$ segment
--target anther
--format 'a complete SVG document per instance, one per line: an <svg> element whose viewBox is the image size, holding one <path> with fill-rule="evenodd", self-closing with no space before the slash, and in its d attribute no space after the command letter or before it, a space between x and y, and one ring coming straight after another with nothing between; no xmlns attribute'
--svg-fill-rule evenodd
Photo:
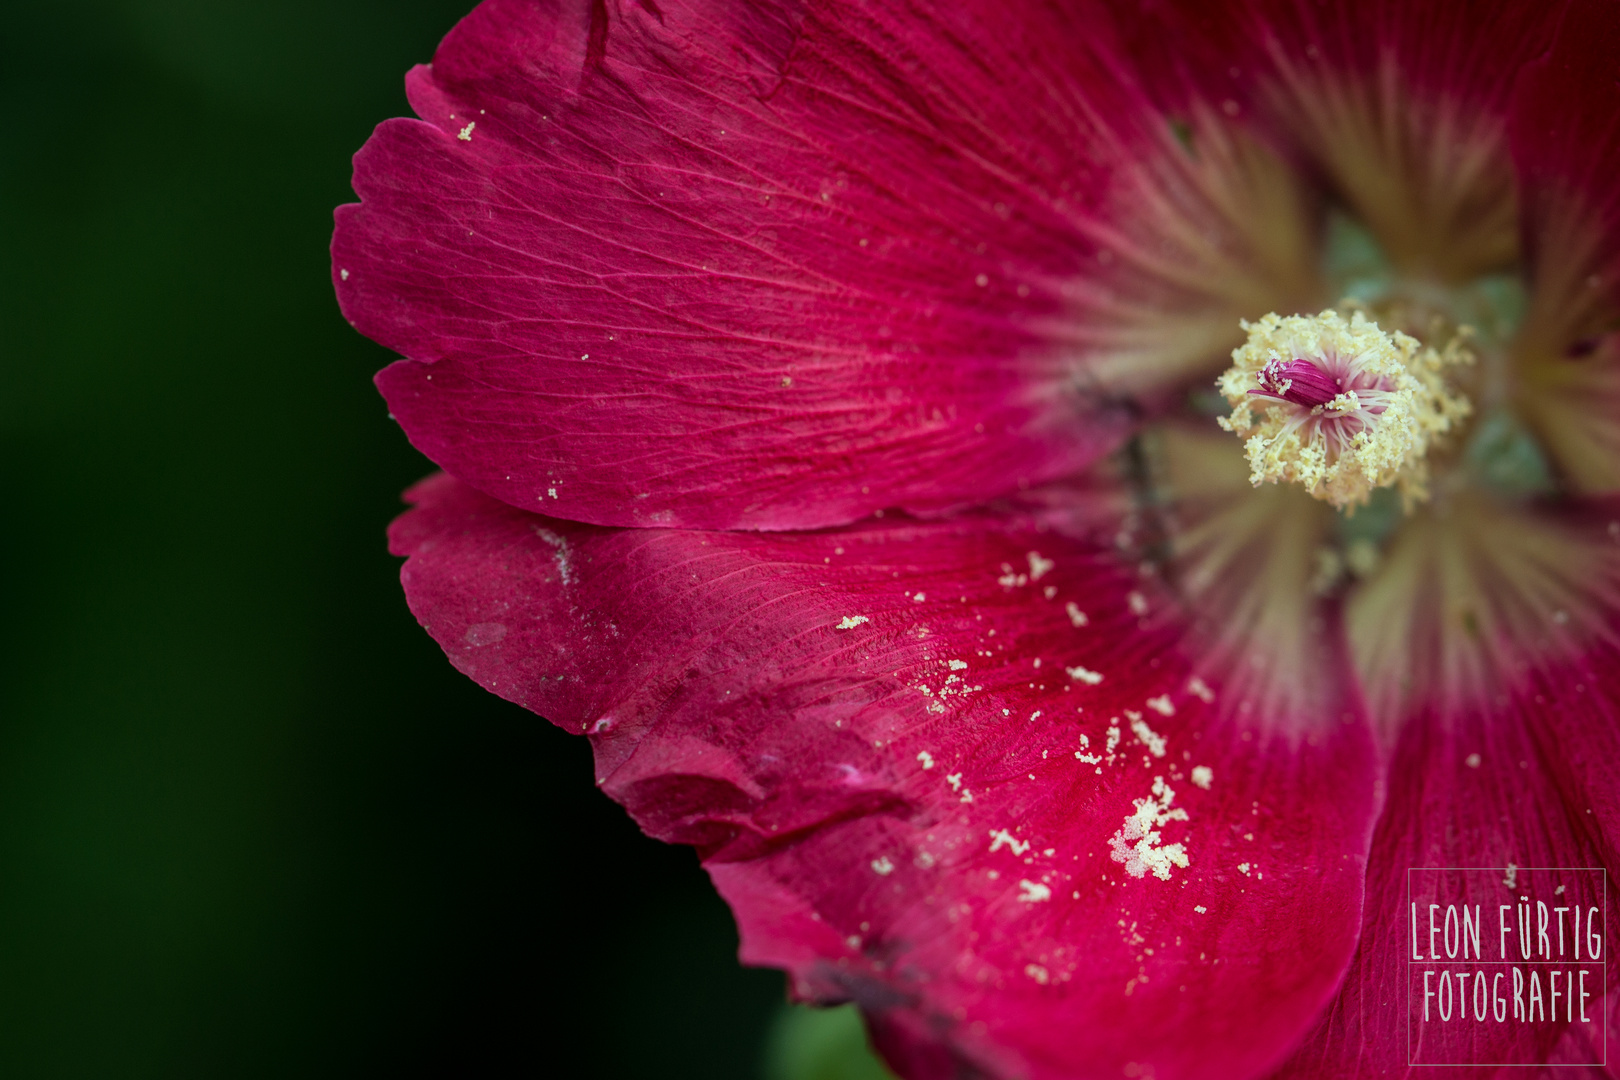
<svg viewBox="0 0 1620 1080"><path fill-rule="evenodd" d="M1341 508L1365 504L1373 488L1398 485L1408 507L1427 498L1427 454L1434 440L1470 411L1467 398L1448 390L1441 373L1444 367L1473 360L1457 341L1440 353L1404 333L1387 334L1357 310L1349 320L1331 309L1313 317L1267 315L1256 323L1243 322L1249 341L1233 352L1234 365L1216 383L1234 411L1216 422L1243 437L1253 483L1298 482L1312 495Z"/></svg>

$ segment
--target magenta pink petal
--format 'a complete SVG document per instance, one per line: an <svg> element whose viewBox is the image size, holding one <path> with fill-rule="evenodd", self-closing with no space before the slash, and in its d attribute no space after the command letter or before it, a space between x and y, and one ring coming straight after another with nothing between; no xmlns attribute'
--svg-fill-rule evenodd
<svg viewBox="0 0 1620 1080"><path fill-rule="evenodd" d="M1548 864L1606 867L1612 891L1615 867L1620 867L1620 788L1615 781L1616 762L1620 762L1620 612L1611 607L1600 643L1540 676L1505 708L1508 723L1518 723L1527 730L1536 756L1528 760L1548 771L1561 799L1562 816L1547 835L1559 837L1570 835L1578 852L1592 861ZM1553 1061L1588 1062L1607 1048L1610 1062L1620 1041L1620 958L1611 950L1620 938L1620 913L1614 908L1612 893L1603 937L1608 944L1608 1000L1603 1003L1603 1026L1572 1024L1548 1058ZM1620 498L1588 499L1572 511L1590 533L1620 544ZM1570 859L1572 854L1559 851L1557 858Z"/></svg>
<svg viewBox="0 0 1620 1080"><path fill-rule="evenodd" d="M1620 540L1620 501L1610 497L1539 508L1549 539L1555 527L1569 539L1570 565L1583 573L1573 614L1556 607L1564 593L1533 589L1547 580L1533 567L1513 567L1482 594L1498 614L1479 642L1445 641L1456 625L1431 609L1420 614L1422 629L1408 644L1415 657L1406 716L1399 717L1383 805L1369 863L1365 916L1356 958L1337 998L1282 1076L1400 1075L1410 1063L1589 1064L1603 1061L1605 1029L1616 1035L1614 1005L1594 979L1589 1022L1527 1024L1486 1022L1432 1025L1416 1046L1408 1034L1407 1011L1412 913L1407 910L1409 872L1435 867L1501 868L1475 879L1467 902L1481 906L1496 929L1499 905L1521 901L1556 904L1555 887L1572 883L1571 871L1591 867L1598 901L1620 853L1620 802L1613 776L1620 751L1620 614L1614 602L1620 582L1613 553ZM1600 969L1611 992L1620 984L1620 965L1611 951L1620 919L1607 904ZM1442 671L1462 656L1478 674L1471 680L1449 683ZM1483 960L1499 959L1499 940L1487 947Z"/></svg>
<svg viewBox="0 0 1620 1080"><path fill-rule="evenodd" d="M1523 228L1532 279L1574 294L1557 298L1571 308L1599 295L1612 303L1620 291L1620 85L1615 80L1614 58L1620 46L1620 10L1607 3L1580 0L1569 5L1552 48L1528 68L1516 82L1511 125L1512 150L1521 185ZM1563 281L1557 274L1587 271L1584 280ZM1602 324L1612 323L1612 316L1597 320Z"/></svg>
<svg viewBox="0 0 1620 1080"><path fill-rule="evenodd" d="M1278 1061L1333 992L1354 946L1373 803L1373 757L1367 727L1354 712L1248 720L1247 702L1227 699L1221 673L1198 668L1172 597L1095 546L1040 528L1026 515L886 522L823 533L775 534L602 529L526 514L442 476L420 484L391 535L412 609L460 669L485 686L594 741L598 782L655 837L695 845L740 922L744 961L786 968L800 997L860 1001L893 1059L913 1078L961 1073L1053 1079L1088 1075L1247 1076Z"/></svg>
<svg viewBox="0 0 1620 1080"><path fill-rule="evenodd" d="M1389 771L1388 792L1369 862L1365 916L1356 958L1337 1000L1325 1010L1312 1037L1281 1073L1287 1076L1330 1077L1403 1075L1415 1053L1407 1022L1408 953L1412 947L1407 904L1408 870L1429 867L1601 868L1614 865L1615 812L1611 764L1617 751L1614 699L1620 688L1612 674L1620 660L1612 651L1524 685L1516 699L1491 714L1426 712L1409 719ZM1568 1044L1567 1060L1591 1063L1591 1046L1602 1047L1601 1025L1486 1023L1429 1024L1419 1060L1434 1063L1526 1064L1543 1061L1560 1041ZM1532 890L1529 870L1509 888L1500 870L1470 894L1456 893L1455 900L1482 906L1495 930L1498 904L1515 904L1522 893L1535 892L1533 899L1552 900L1550 887ZM1610 983L1619 973L1612 958L1608 963ZM1495 959L1498 943L1492 941L1485 958ZM1615 941L1613 917L1603 933Z"/></svg>
<svg viewBox="0 0 1620 1080"><path fill-rule="evenodd" d="M1284 1075L1317 1077L1402 1074L1412 1055L1407 1019L1410 935L1406 896L1408 870L1415 867L1507 866L1570 867L1601 865L1589 843L1571 828L1560 793L1546 775L1518 716L1436 718L1432 715L1413 718L1390 772L1389 802L1384 808L1369 867L1365 918L1355 963L1335 1004L1325 1011L1313 1037L1284 1071ZM1425 1060L1446 1063L1507 1063L1540 1061L1558 1037L1558 1031L1533 1032L1522 1024L1429 1026ZM1495 914L1497 902L1512 903L1518 898L1510 889L1457 897ZM1488 746L1478 767L1468 766L1468 754Z"/></svg>
<svg viewBox="0 0 1620 1080"><path fill-rule="evenodd" d="M1506 115L1518 70L1547 49L1562 12L1561 4L1519 0L1493 4L1485 18L1477 7L1462 3L1413 3L1406 0L1365 0L1355 3L1317 3L1310 0L1172 0L1154 4L1111 3L1118 12L1144 75L1171 99L1192 90L1211 102L1232 101L1245 113L1257 107L1264 111L1264 98L1279 70L1395 79L1429 99L1463 104L1468 114Z"/></svg>
<svg viewBox="0 0 1620 1080"><path fill-rule="evenodd" d="M1546 446L1558 472L1572 491L1607 494L1620 490L1620 335L1616 335L1616 305L1620 303L1620 88L1616 85L1613 59L1620 42L1620 12L1613 4L1584 2L1569 4L1552 48L1517 79L1510 129L1530 298L1516 349L1521 414Z"/></svg>
<svg viewBox="0 0 1620 1080"><path fill-rule="evenodd" d="M1531 191L1530 208L1546 212L1541 198L1576 196L1602 211L1604 220L1611 221L1620 211L1620 87L1615 81L1613 61L1620 44L1620 13L1608 3L1578 0L1568 6L1552 49L1529 66L1517 81L1513 101L1512 145L1521 176ZM1533 235L1537 221L1532 217L1529 230Z"/></svg>
<svg viewBox="0 0 1620 1080"><path fill-rule="evenodd" d="M387 121L355 159L359 204L339 209L332 268L343 311L361 331L407 356L378 377L393 412L417 447L470 484L517 506L600 524L794 528L849 521L888 505L938 509L1072 472L1118 442L1128 418L1084 379L1072 346L1055 338L1075 304L1064 292L1096 250L1078 231L1125 146L1096 134L1102 118L1127 127L1144 104L1109 67L1106 23L1096 11L976 2L945 5L927 19L883 5L686 2L602 4L488 0L407 81L418 120Z"/></svg>

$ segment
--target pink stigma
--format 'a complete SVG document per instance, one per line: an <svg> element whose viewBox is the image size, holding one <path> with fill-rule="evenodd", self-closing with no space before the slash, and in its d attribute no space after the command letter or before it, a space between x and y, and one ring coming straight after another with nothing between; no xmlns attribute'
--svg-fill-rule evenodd
<svg viewBox="0 0 1620 1080"><path fill-rule="evenodd" d="M1324 371L1315 363L1306 359L1295 359L1290 361L1272 360L1256 375L1261 389L1249 390L1250 394L1270 397L1310 408L1329 403L1344 390L1341 380Z"/></svg>

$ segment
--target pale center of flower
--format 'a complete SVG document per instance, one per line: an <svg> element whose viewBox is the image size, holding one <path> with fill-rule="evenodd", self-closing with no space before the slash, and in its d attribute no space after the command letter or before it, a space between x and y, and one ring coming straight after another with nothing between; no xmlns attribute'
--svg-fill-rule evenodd
<svg viewBox="0 0 1620 1080"><path fill-rule="evenodd" d="M1315 316L1269 314L1255 322L1242 322L1249 338L1232 354L1234 363L1216 382L1233 411L1217 419L1218 425L1243 437L1252 484L1298 482L1310 495L1343 509L1365 504L1375 488L1396 487L1408 508L1428 498L1428 455L1435 442L1471 411L1467 398L1447 386L1444 371L1474 359L1458 338L1439 351L1402 332L1387 333L1358 310L1347 318L1331 309Z"/></svg>

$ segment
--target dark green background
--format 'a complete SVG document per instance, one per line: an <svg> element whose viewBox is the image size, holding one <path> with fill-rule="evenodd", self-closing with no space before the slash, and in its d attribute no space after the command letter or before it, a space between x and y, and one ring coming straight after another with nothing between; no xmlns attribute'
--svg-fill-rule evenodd
<svg viewBox="0 0 1620 1080"><path fill-rule="evenodd" d="M406 445L369 380L390 357L340 318L327 278L332 206L351 199L349 158L381 118L406 112L401 79L470 5L470 0L154 0L96 3L8 4L0 24L0 438L5 480L0 585L0 1074L7 1077L506 1076L751 1078L782 993L780 975L737 968L733 924L690 853L648 840L592 786L587 745L463 680L408 615L382 535L402 489L432 467Z"/></svg>

